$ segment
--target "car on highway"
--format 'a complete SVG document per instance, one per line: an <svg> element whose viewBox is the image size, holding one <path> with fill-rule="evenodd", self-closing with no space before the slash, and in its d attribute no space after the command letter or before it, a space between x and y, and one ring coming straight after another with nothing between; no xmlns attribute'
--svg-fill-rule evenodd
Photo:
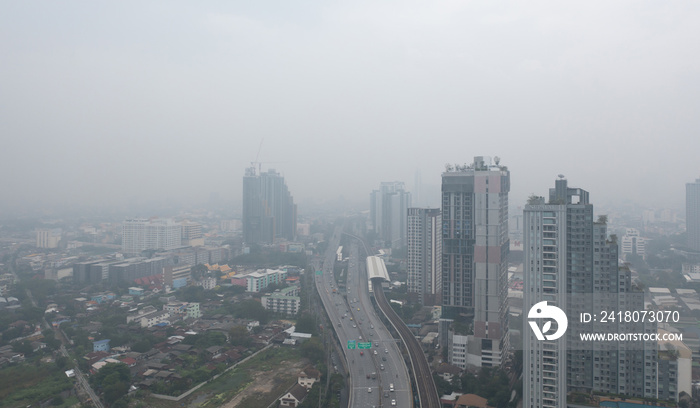
<svg viewBox="0 0 700 408"><path fill-rule="evenodd" d="M371 393L372 392L372 388L370 387L368 387L368 393Z"/></svg>
<svg viewBox="0 0 700 408"><path fill-rule="evenodd" d="M364 354L364 352L362 351L360 351L360 355L363 356Z"/></svg>
<svg viewBox="0 0 700 408"><path fill-rule="evenodd" d="M391 400L391 405L394 406L396 406L396 400L394 399Z"/></svg>
<svg viewBox="0 0 700 408"><path fill-rule="evenodd" d="M353 323L353 328L354 328L358 327L354 324Z"/></svg>
<svg viewBox="0 0 700 408"><path fill-rule="evenodd" d="M388 349L385 348L384 352L386 353L384 354L388 353Z"/></svg>
<svg viewBox="0 0 700 408"><path fill-rule="evenodd" d="M378 354L376 349L375 351L374 349L373 354L376 355Z"/></svg>

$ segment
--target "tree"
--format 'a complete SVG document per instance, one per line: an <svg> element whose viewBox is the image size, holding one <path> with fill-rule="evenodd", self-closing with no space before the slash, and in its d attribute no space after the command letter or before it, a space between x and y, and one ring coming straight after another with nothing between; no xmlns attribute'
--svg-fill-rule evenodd
<svg viewBox="0 0 700 408"><path fill-rule="evenodd" d="M323 361L324 357L324 351L323 346L320 340L316 337L312 337L312 338L304 342L300 347L300 352L302 356L309 359L315 365Z"/></svg>
<svg viewBox="0 0 700 408"><path fill-rule="evenodd" d="M132 351L139 352L141 353L146 352L151 349L152 345L151 342L146 339L137 342L132 345L131 348Z"/></svg>
<svg viewBox="0 0 700 408"><path fill-rule="evenodd" d="M314 334L316 331L316 326L314 317L308 314L304 314L297 320L296 325L296 331L304 333L309 333Z"/></svg>
<svg viewBox="0 0 700 408"><path fill-rule="evenodd" d="M231 344L235 346L241 346L248 347L252 343L252 339L250 337L246 327L241 325L232 327L229 331L229 336Z"/></svg>
<svg viewBox="0 0 700 408"><path fill-rule="evenodd" d="M203 264L199 264L194 266L191 268L191 273L192 277L194 280L198 280L202 278L208 271L208 268Z"/></svg>
<svg viewBox="0 0 700 408"><path fill-rule="evenodd" d="M246 300L246 301L233 305L233 315L237 317L245 318L259 321L262 324L266 324L269 318L268 315L268 311L258 302L254 300Z"/></svg>
<svg viewBox="0 0 700 408"><path fill-rule="evenodd" d="M64 356L61 355L55 359L55 366L60 370L64 370L66 367L68 363L68 359Z"/></svg>
<svg viewBox="0 0 700 408"><path fill-rule="evenodd" d="M104 393L104 397L105 401L111 404L127 394L130 384L130 372L128 366L122 363L109 363L104 366L91 378L91 382L98 388L102 389Z"/></svg>
<svg viewBox="0 0 700 408"><path fill-rule="evenodd" d="M200 286L188 286L177 292L179 299L186 302L203 302L207 299L204 293L204 288Z"/></svg>

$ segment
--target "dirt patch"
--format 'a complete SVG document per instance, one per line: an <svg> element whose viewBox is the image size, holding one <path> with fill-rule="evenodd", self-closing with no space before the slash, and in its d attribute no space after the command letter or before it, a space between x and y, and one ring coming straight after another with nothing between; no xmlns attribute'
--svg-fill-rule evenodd
<svg viewBox="0 0 700 408"><path fill-rule="evenodd" d="M278 393L281 385L289 384L285 388L295 383L299 373L307 364L300 361L283 361L272 370L256 372L253 377L253 381L233 398L220 408L232 408L243 407L239 404L248 398L253 398L258 401L269 400L268 405L275 399L281 396L281 394L271 395L267 395L273 392ZM250 405L246 404L246 407Z"/></svg>

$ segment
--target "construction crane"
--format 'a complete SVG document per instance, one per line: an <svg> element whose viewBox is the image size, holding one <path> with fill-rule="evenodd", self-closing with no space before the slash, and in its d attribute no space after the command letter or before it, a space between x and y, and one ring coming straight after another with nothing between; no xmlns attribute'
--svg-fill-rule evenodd
<svg viewBox="0 0 700 408"><path fill-rule="evenodd" d="M261 172L261 165L262 163L258 161L260 152L264 141L264 138L262 138L256 156L255 161L249 162L251 163L251 167L253 170L253 175L255 175L255 169L257 163L258 171L258 176Z"/></svg>
<svg viewBox="0 0 700 408"><path fill-rule="evenodd" d="M279 161L275 162L265 162L259 161L259 157L264 140L264 138L262 138L256 156L255 160L250 162L251 166L247 172L247 175L251 175L254 176L262 174L261 169L261 165L264 163L268 164L277 163L284 163ZM256 172L256 166L257 168L257 175Z"/></svg>

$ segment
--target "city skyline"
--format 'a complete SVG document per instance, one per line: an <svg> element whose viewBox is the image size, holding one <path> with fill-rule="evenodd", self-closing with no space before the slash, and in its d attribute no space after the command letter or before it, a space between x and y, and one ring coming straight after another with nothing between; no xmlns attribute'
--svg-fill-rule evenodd
<svg viewBox="0 0 700 408"><path fill-rule="evenodd" d="M335 200L340 197L357 202L381 180L413 181L418 170L423 184L437 187L444 163L463 164L466 156L498 153L514 172L511 202L524 202L529 194L547 188L542 181L561 173L590 187L599 203L631 201L683 208L683 184L668 183L655 164L669 163L688 180L700 175L692 153L700 149L697 82L698 56L685 50L694 48L700 7L692 3L644 4L623 1L615 4L516 4L506 10L491 4L405 3L330 5L314 2L294 6L280 3L274 12L263 5L170 3L163 5L93 4L84 9L90 19L47 1L36 7L18 3L6 6L0 18L3 26L0 129L7 142L0 156L0 173L14 175L0 180L0 212L74 205L109 207L142 202L202 202L215 190L227 201L239 201L243 181L229 177L255 160L283 173L298 202ZM598 160L595 165L574 164L568 159L570 150ZM610 167L616 168L615 181L609 178ZM546 152L546 160L537 159L538 152Z"/></svg>

